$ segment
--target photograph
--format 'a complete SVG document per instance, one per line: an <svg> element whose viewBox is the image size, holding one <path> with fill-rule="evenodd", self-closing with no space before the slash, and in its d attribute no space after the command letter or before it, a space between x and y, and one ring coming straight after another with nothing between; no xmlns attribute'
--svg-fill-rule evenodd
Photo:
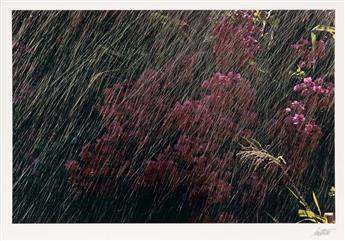
<svg viewBox="0 0 345 241"><path fill-rule="evenodd" d="M335 10L317 10L235 9L229 10L17 10L11 11L12 37L12 157L12 223L61 223L293 223L336 224L335 197L336 193L335 170Z"/></svg>

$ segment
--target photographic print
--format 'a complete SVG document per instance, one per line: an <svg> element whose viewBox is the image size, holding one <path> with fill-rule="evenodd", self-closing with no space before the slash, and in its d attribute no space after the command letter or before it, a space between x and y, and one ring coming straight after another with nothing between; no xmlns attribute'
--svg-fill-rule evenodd
<svg viewBox="0 0 345 241"><path fill-rule="evenodd" d="M325 224L336 223L335 146L335 10L258 10L105 10L97 11L75 10L12 10L12 66L13 144L12 223L279 223L304 223Z"/></svg>

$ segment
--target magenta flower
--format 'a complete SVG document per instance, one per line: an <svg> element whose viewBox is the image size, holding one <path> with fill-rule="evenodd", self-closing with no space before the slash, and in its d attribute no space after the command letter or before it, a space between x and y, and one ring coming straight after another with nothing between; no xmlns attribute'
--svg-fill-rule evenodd
<svg viewBox="0 0 345 241"><path fill-rule="evenodd" d="M217 23L212 32L216 40L215 44L213 48L213 52L216 58L217 64L220 69L225 70L234 63L237 66L244 66L252 58L259 48L259 45L257 39L261 29L260 27L254 24L253 17L253 11L249 12L243 11L235 11L232 17L225 17Z"/></svg>
<svg viewBox="0 0 345 241"><path fill-rule="evenodd" d="M298 84L294 86L293 90L296 92L301 92L303 90L303 86L300 84Z"/></svg>
<svg viewBox="0 0 345 241"><path fill-rule="evenodd" d="M287 115L288 114L292 111L291 108L288 107L284 109L284 111Z"/></svg>
<svg viewBox="0 0 345 241"><path fill-rule="evenodd" d="M300 102L295 100L295 101L292 102L290 106L291 106L291 109L297 111L295 112L300 113L304 111L305 109L304 105L302 105L304 104Z"/></svg>
<svg viewBox="0 0 345 241"><path fill-rule="evenodd" d="M308 40L304 39L299 40L297 43L292 45L292 47L296 55L299 60L299 62L298 66L302 68L310 68L314 66L317 61L317 60L322 59L325 55L325 44L323 40L316 41L315 48L316 49L312 49L311 43Z"/></svg>
<svg viewBox="0 0 345 241"><path fill-rule="evenodd" d="M319 94L326 95L333 92L334 91L334 87L333 83L330 83L324 84L324 82L322 78L318 78L314 80L310 77L308 77L303 79L303 83L298 84L293 87L294 91L301 93L301 95L305 97L309 97L313 95L314 94Z"/></svg>
<svg viewBox="0 0 345 241"><path fill-rule="evenodd" d="M307 77L303 79L303 82L306 84L311 84L313 81L311 77Z"/></svg>
<svg viewBox="0 0 345 241"><path fill-rule="evenodd" d="M299 125L303 123L305 120L305 118L303 114L295 114L292 119L293 120L293 124L295 125Z"/></svg>
<svg viewBox="0 0 345 241"><path fill-rule="evenodd" d="M320 132L320 129L318 125L309 123L310 124L306 124L305 127L305 129L304 130L307 135L312 135L310 134Z"/></svg>

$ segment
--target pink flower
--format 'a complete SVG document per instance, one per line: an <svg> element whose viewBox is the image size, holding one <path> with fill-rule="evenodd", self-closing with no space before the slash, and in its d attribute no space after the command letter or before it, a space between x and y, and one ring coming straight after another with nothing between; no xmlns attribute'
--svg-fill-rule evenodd
<svg viewBox="0 0 345 241"><path fill-rule="evenodd" d="M307 77L306 79L305 77L303 81L307 88L313 88L311 87L315 86L315 84L312 79L311 77Z"/></svg>
<svg viewBox="0 0 345 241"><path fill-rule="evenodd" d="M303 68L307 67L306 66L306 62L302 61L300 61L300 64L299 62L298 67Z"/></svg>
<svg viewBox="0 0 345 241"><path fill-rule="evenodd" d="M214 28L212 32L216 40L213 48L213 52L216 58L217 66L222 70L226 70L230 65L243 66L252 58L259 48L259 45L257 39L260 32L262 29L255 25L252 19L253 12L246 13L242 11L234 11L233 17L224 17Z"/></svg>
<svg viewBox="0 0 345 241"><path fill-rule="evenodd" d="M309 43L310 42L306 39L302 39L300 40L296 43L292 45L292 48L298 50L308 45Z"/></svg>
<svg viewBox="0 0 345 241"><path fill-rule="evenodd" d="M291 108L286 108L285 107L284 112L288 114L289 113L292 111Z"/></svg>
<svg viewBox="0 0 345 241"><path fill-rule="evenodd" d="M326 88L329 92L333 92L334 90L334 84L332 82L328 82L330 83L327 83Z"/></svg>
<svg viewBox="0 0 345 241"><path fill-rule="evenodd" d="M295 85L293 89L295 92L299 92L302 91L303 87L302 85L298 84L296 85Z"/></svg>
<svg viewBox="0 0 345 241"><path fill-rule="evenodd" d="M318 85L319 86L313 86L312 89L314 92L319 93L324 93L322 86Z"/></svg>
<svg viewBox="0 0 345 241"><path fill-rule="evenodd" d="M290 106L292 107L290 108L294 110L298 113L300 113L304 111L305 109L304 105L302 105L304 104L300 102L295 100L295 101L292 102Z"/></svg>
<svg viewBox="0 0 345 241"><path fill-rule="evenodd" d="M325 45L323 40L316 41L316 45L315 49L312 49L311 43L307 40L306 39L302 39L295 44L291 45L296 55L299 59L299 67L304 68L310 68L315 65L316 61L323 58L325 55Z"/></svg>
<svg viewBox="0 0 345 241"><path fill-rule="evenodd" d="M313 133L320 133L320 131L321 131L319 126L315 124L309 123L305 125L304 131L307 135L311 135Z"/></svg>
<svg viewBox="0 0 345 241"><path fill-rule="evenodd" d="M293 120L293 124L296 125L302 124L305 120L305 118L303 114L295 114L292 119Z"/></svg>
<svg viewBox="0 0 345 241"><path fill-rule="evenodd" d="M303 79L303 82L306 84L312 83L313 81L311 77L307 77Z"/></svg>

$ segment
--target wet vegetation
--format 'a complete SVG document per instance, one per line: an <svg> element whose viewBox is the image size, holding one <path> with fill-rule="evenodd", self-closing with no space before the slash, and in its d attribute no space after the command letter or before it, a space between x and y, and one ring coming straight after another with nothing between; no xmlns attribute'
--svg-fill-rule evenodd
<svg viewBox="0 0 345 241"><path fill-rule="evenodd" d="M207 222L214 223L260 223L333 222L335 217L334 150L334 11L252 11L14 11L12 15L13 39L13 223L171 223Z"/></svg>

